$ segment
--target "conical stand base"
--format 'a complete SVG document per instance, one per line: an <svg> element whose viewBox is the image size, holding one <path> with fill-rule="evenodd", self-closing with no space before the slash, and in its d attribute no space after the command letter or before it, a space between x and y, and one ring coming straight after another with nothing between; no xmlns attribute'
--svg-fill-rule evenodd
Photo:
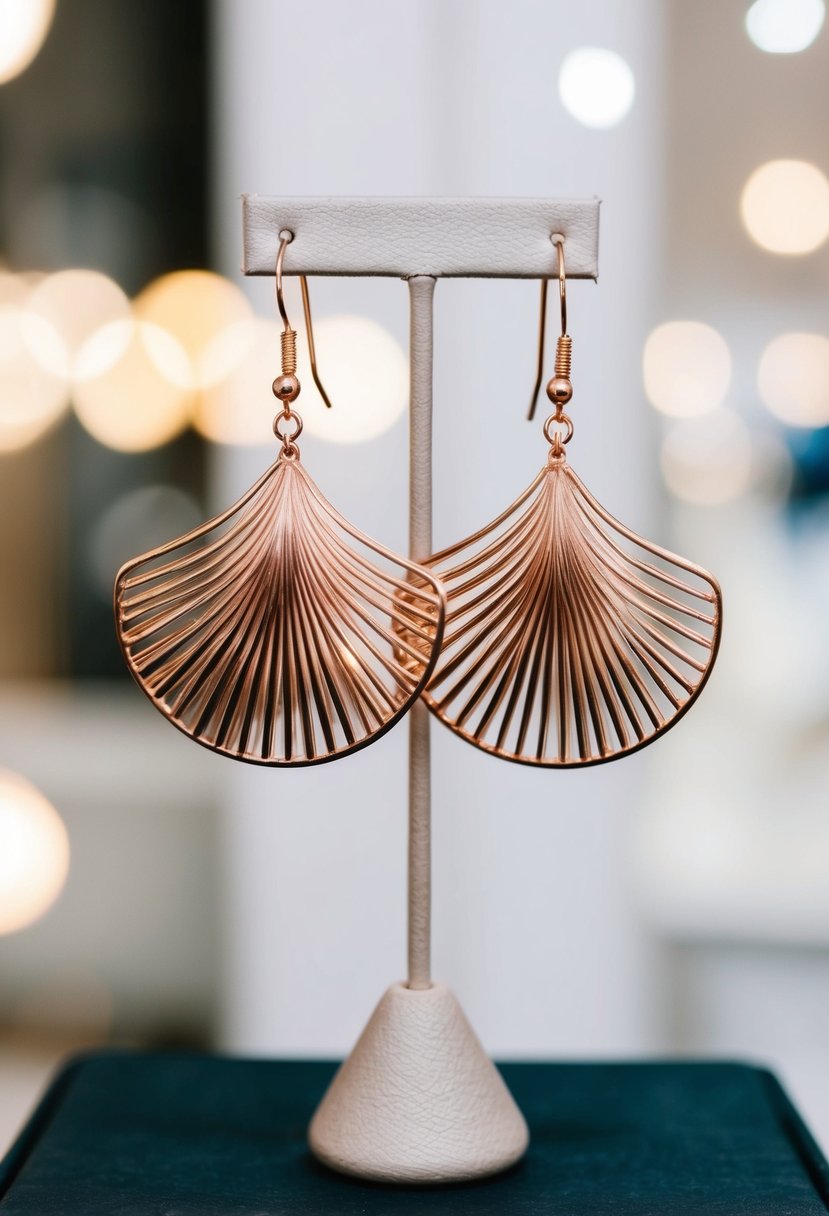
<svg viewBox="0 0 829 1216"><path fill-rule="evenodd" d="M309 1139L313 1153L328 1166L351 1175L388 1182L424 1184L474 1179L501 1171L521 1158L530 1139L525 1121L498 1072L485 1053L454 995L443 984L417 991L396 983L383 996L352 1052L336 1074L310 1124Z"/></svg>

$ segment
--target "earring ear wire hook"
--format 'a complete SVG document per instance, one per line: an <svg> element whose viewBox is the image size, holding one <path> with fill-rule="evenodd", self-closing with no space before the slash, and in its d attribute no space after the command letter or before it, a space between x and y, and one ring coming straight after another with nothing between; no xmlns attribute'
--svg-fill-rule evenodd
<svg viewBox="0 0 829 1216"><path fill-rule="evenodd" d="M546 326L548 279L544 278L540 284L540 304L536 375L526 420L531 421L534 417L543 377L545 354ZM567 337L567 317L566 276L564 256L564 237L554 233L551 239L557 248L557 270L559 285L561 328L561 338Z"/></svg>
<svg viewBox="0 0 829 1216"><path fill-rule="evenodd" d="M279 233L280 242L277 254L275 268L275 288L277 307L283 323L284 332L290 332L291 328L284 301L283 292L283 265L285 253L287 246L293 239L293 234L286 230Z"/></svg>
<svg viewBox="0 0 829 1216"><path fill-rule="evenodd" d="M295 353L296 335L289 322L283 295L283 263L286 249L293 239L293 234L288 230L283 230L280 234L280 243L276 261L275 274L275 285L277 306L283 325L282 349L283 353L283 373L295 371ZM326 407L332 409L332 403L323 385L318 372L308 285L306 276L300 275L300 283L312 378ZM288 352L288 361L293 354L293 368L285 368L286 348Z"/></svg>
<svg viewBox="0 0 829 1216"><path fill-rule="evenodd" d="M318 373L308 285L306 276L302 275L300 279L300 283L309 355L312 377L316 387L326 407L332 409L332 403L322 383Z"/></svg>

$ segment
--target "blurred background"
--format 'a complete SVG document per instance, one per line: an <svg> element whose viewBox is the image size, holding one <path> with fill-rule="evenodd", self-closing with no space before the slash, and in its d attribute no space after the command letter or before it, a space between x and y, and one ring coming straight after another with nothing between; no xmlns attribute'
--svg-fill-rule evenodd
<svg viewBox="0 0 829 1216"><path fill-rule="evenodd" d="M295 772L257 772L208 754L169 728L126 676L110 619L112 577L124 559L183 532L237 496L271 461L276 327L272 280L242 282L240 193L600 196L600 284L573 283L575 467L603 504L633 528L712 570L724 585L725 631L719 664L701 701L674 733L620 764L556 774L501 763L434 727L435 973L453 986L488 1049L501 1058L722 1054L766 1062L778 1070L824 1144L829 1143L829 198L829 37L822 0L547 0L513 0L508 23L496 0L351 1L194 0L111 6L103 0L2 0L0 29L0 1146L8 1142L58 1059L82 1045L190 1046L287 1055L344 1055L385 987L404 972L406 728L339 764ZM537 291L531 283L444 281L436 289L435 544L440 547L481 526L527 485L545 455L539 426L523 421L533 376ZM329 416L305 389L303 455L325 491L360 529L406 551L407 296L401 282L325 280L312 284L320 368L336 406Z"/></svg>

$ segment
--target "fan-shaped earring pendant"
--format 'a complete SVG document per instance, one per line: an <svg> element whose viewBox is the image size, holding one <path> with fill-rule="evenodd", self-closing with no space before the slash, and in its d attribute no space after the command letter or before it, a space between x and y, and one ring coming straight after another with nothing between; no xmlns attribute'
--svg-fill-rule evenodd
<svg viewBox="0 0 829 1216"><path fill-rule="evenodd" d="M447 592L446 631L440 661L423 697L440 720L472 744L501 758L547 767L570 767L605 762L643 748L676 723L699 696L715 661L721 630L721 592L715 579L702 569L642 539L619 523L596 501L568 465L560 441L551 450L548 464L516 502L477 534L431 557L426 564L439 576Z"/></svg>
<svg viewBox="0 0 829 1216"><path fill-rule="evenodd" d="M116 576L115 605L118 636L129 670L151 701L177 727L200 744L230 757L263 765L307 765L347 755L379 738L407 712L432 674L443 636L445 601L440 583L427 570L395 555L356 530L325 499L300 462L295 444L286 443L283 452L261 479L228 511L179 539L128 562Z"/></svg>

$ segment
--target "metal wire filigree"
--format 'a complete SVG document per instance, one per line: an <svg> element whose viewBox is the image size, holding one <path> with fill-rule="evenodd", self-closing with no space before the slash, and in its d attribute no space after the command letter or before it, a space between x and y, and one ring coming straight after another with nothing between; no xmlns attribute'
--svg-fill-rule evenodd
<svg viewBox="0 0 829 1216"><path fill-rule="evenodd" d="M472 744L502 758L550 768L601 763L638 750L672 727L692 705L709 676L719 646L722 593L709 573L641 538L620 524L596 501L567 464L559 434L555 434L547 466L510 508L473 536L431 557L426 564L438 575L447 592L446 631L440 661L423 697L440 720Z"/></svg>
<svg viewBox="0 0 829 1216"><path fill-rule="evenodd" d="M434 668L444 630L445 597L439 582L425 569L396 555L361 533L330 505L303 467L297 442L303 423L294 406L301 387L296 374L296 334L289 322L282 290L283 261L293 233L282 231L275 266L276 301L281 320L281 372L271 387L281 406L272 426L283 447L276 462L232 508L184 536L127 563L115 579L116 630L127 665L142 690L172 723L200 744L233 758L268 766L300 766L327 761L359 750L389 730L418 698ZM307 282L301 281L312 374L327 406L331 405L317 373Z"/></svg>
<svg viewBox="0 0 829 1216"><path fill-rule="evenodd" d="M115 605L119 639L127 665L143 691L164 715L194 740L225 755L263 765L304 765L333 759L363 747L389 730L418 698L434 667L443 634L445 600L439 583L428 571L395 555L354 529L326 500L300 463L295 445L289 444L262 478L229 510L183 537L126 563L116 578Z"/></svg>
<svg viewBox="0 0 829 1216"><path fill-rule="evenodd" d="M606 762L644 747L676 723L694 702L709 677L719 646L722 610L720 587L708 572L634 534L611 516L591 495L567 463L565 449L573 435L573 421L563 410L572 397L572 340L568 332L564 236L552 234L557 253L561 332L557 341L554 374L545 389L554 411L542 428L550 447L547 464L528 488L505 512L472 536L430 558L426 564L441 577L448 599L444 651L423 697L439 719L469 742L499 757L537 766L565 768ZM534 415L543 374L547 283L542 281L536 376L527 417Z"/></svg>

